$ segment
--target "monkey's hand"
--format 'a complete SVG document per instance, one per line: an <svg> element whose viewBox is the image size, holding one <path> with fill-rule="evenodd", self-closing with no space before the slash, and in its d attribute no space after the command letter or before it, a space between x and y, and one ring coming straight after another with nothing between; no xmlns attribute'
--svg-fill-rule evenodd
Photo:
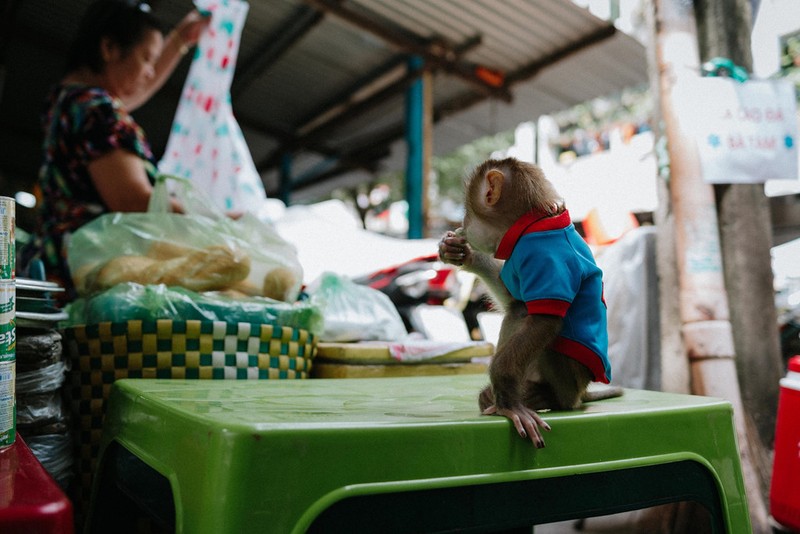
<svg viewBox="0 0 800 534"><path fill-rule="evenodd" d="M545 443L540 429L550 431L551 427L544 421L538 413L522 405L517 405L511 408L498 408L496 404L490 406L483 411L483 415L501 415L511 420L520 436L523 438L530 438L536 448L545 448Z"/></svg>
<svg viewBox="0 0 800 534"><path fill-rule="evenodd" d="M438 252L440 260L446 263L461 266L468 266L472 263L473 257L473 252L465 237L458 231L448 231L442 238L439 243Z"/></svg>

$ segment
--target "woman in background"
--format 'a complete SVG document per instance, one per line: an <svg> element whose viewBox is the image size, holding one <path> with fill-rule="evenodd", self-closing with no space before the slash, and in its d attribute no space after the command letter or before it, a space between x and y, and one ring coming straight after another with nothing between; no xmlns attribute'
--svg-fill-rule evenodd
<svg viewBox="0 0 800 534"><path fill-rule="evenodd" d="M100 0L90 6L82 19L68 57L65 75L47 96L44 118L44 157L39 177L42 200L39 212L38 253L43 261L47 278L65 286L67 301L76 297L66 261L66 247L71 233L103 213L146 211L157 171L153 155L145 134L129 113L145 103L167 80L181 59L197 42L210 20L195 10L188 13L166 37L147 4L120 0Z"/></svg>

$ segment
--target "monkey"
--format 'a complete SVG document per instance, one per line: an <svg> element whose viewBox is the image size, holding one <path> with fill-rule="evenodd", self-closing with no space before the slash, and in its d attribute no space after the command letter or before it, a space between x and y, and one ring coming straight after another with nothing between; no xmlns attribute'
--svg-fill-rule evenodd
<svg viewBox="0 0 800 534"><path fill-rule="evenodd" d="M587 244L574 227L563 200L538 166L512 158L485 160L465 180L465 212L461 228L444 234L439 243L439 259L476 275L484 282L495 303L504 313L496 348L489 365L489 384L477 396L481 414L506 416L521 437L530 439L538 449L545 446L541 430L551 430L537 410L574 410L584 402L622 395L623 389L618 387L599 392L587 393L589 382L609 383L611 378L608 345L606 305L603 294L603 274Z"/></svg>

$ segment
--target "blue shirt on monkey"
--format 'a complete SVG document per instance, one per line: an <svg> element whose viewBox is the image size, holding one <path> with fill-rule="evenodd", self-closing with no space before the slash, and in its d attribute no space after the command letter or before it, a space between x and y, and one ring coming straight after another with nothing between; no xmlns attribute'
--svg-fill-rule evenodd
<svg viewBox="0 0 800 534"><path fill-rule="evenodd" d="M555 315L564 318L561 333L551 348L588 366L597 382L610 383L611 370L608 354L607 310L603 295L602 271L596 264L590 249L573 225L568 210L554 216L531 211L515 222L503 237L495 255L497 259L505 260L501 273L501 279L514 298L525 303L529 314Z"/></svg>

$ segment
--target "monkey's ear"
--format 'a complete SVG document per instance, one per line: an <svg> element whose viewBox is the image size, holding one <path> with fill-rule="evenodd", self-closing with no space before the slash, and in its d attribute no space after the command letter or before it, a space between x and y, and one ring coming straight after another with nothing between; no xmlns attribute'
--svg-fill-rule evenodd
<svg viewBox="0 0 800 534"><path fill-rule="evenodd" d="M487 186L485 195L487 206L493 206L500 200L504 178L504 176L502 172L496 169L491 169L486 174L486 186Z"/></svg>

